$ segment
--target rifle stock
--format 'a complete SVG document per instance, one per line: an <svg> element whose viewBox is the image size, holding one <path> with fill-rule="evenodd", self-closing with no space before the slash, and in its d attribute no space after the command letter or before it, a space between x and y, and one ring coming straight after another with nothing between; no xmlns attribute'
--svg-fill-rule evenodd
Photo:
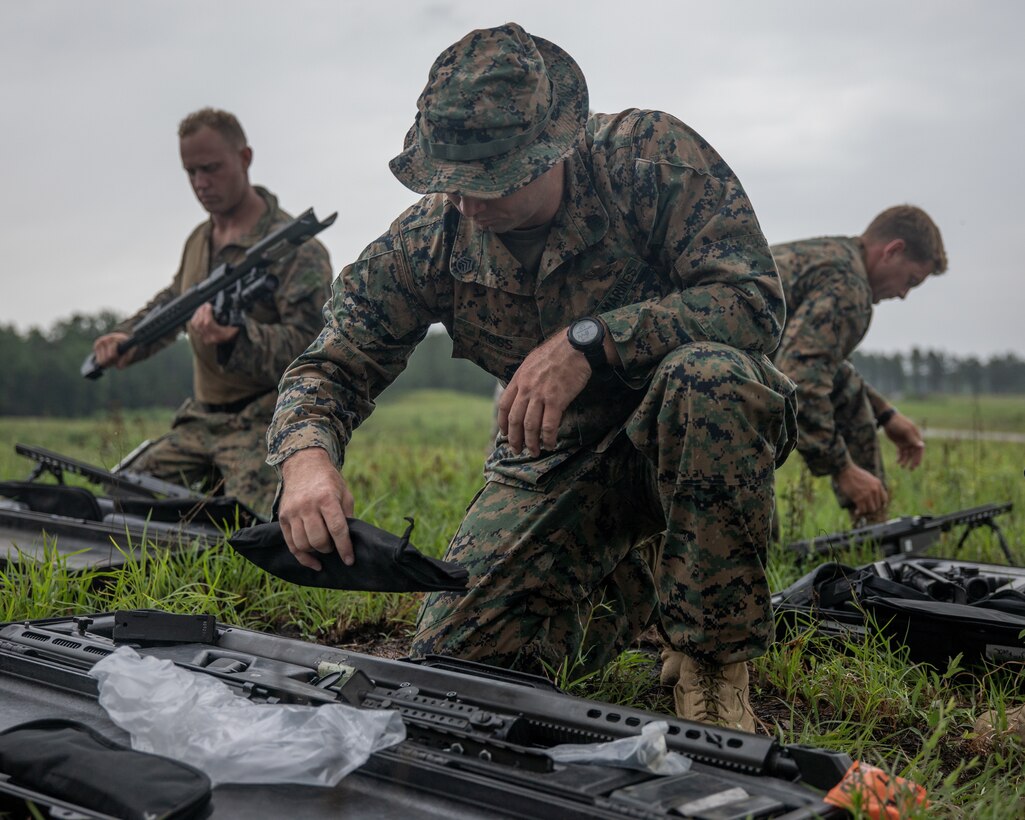
<svg viewBox="0 0 1025 820"><path fill-rule="evenodd" d="M286 256L335 221L337 212L320 222L311 208L289 223L281 227L248 250L242 260L236 265L223 264L214 270L209 277L168 302L155 308L136 324L129 337L117 346L119 356L136 347L151 344L178 330L190 319L197 308L226 291L254 272L263 270ZM105 369L97 362L94 353L89 353L80 368L81 376L90 379L98 379ZM230 312L223 308L220 315Z"/></svg>

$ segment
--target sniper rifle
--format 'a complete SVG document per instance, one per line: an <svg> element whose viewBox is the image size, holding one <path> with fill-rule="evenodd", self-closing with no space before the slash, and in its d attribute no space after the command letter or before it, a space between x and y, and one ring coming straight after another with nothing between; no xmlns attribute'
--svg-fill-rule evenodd
<svg viewBox="0 0 1025 820"><path fill-rule="evenodd" d="M44 703L48 688L96 698L96 680L87 674L92 665L126 642L139 652L221 680L238 694L256 702L315 705L342 703L361 709L397 710L406 728L406 741L378 752L350 778L371 778L382 797L413 788L415 794L440 796L476 807L472 816L568 819L689 817L700 818L802 818L842 816L846 813L824 802L822 792L836 786L852 763L847 754L795 744L785 745L776 739L566 695L542 678L452 658L430 656L419 662L386 659L220 624L208 615L172 615L150 609L0 625L0 691L18 692L18 679L30 685L36 703ZM666 746L693 759L691 772L666 779L637 771L554 762L544 750L564 743L600 743L637 735L653 720L667 721ZM11 702L24 721L22 704ZM263 818L259 811L244 816Z"/></svg>
<svg viewBox="0 0 1025 820"><path fill-rule="evenodd" d="M14 448L18 454L34 460L36 465L27 481L34 481L45 472L50 473L62 485L65 472L81 476L92 483L108 489L114 495L120 497L138 497L152 499L162 497L182 499L202 499L202 495L180 485L165 481L144 473L126 470L109 471L97 466L39 447L16 443Z"/></svg>
<svg viewBox="0 0 1025 820"><path fill-rule="evenodd" d="M877 524L791 543L788 547L802 558L812 555L828 555L840 550L867 546L880 548L885 556L918 553L937 541L940 535L958 526L965 528L954 550L956 554L974 528L985 526L995 533L1008 563L1015 563L1006 540L997 523L993 518L1012 509L1011 503L985 505L938 516L923 515L905 516Z"/></svg>

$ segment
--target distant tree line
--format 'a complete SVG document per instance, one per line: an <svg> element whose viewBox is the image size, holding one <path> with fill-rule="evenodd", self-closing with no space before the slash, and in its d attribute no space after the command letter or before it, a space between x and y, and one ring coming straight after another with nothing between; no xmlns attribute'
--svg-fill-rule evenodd
<svg viewBox="0 0 1025 820"><path fill-rule="evenodd" d="M79 417L120 410L178 406L192 391L192 357L184 337L148 360L121 371L108 372L96 381L85 380L80 374L81 364L91 350L94 339L114 327L122 318L109 311L95 316L76 315L58 322L48 331L33 328L23 333L10 326L0 325L0 416L36 416ZM852 357L855 365L871 384L887 394L921 395L951 393L1025 394L1025 361L1010 353L983 360L915 348L909 353L884 354L857 353ZM416 389L446 389L488 396L492 395L494 379L466 360L453 360L451 341L445 333L433 332L420 344L400 378L388 389L386 396Z"/></svg>
<svg viewBox="0 0 1025 820"><path fill-rule="evenodd" d="M95 316L76 315L56 323L47 331L34 328L22 333L12 326L0 324L0 416L84 417L111 411L158 407L175 408L192 392L192 359L188 344L184 337L149 359L125 369L105 372L98 380L87 380L80 375L80 369L96 338L111 329L123 318L111 312L103 312ZM387 392L391 395L414 389L445 389L491 396L495 380L468 361L451 359L452 343L446 334L431 332L417 349L405 370Z"/></svg>
<svg viewBox="0 0 1025 820"><path fill-rule="evenodd" d="M96 338L114 327L122 318L109 311L95 316L76 315L58 322L47 332L33 328L23 335L11 326L0 326L0 415L74 417L87 416L114 407L129 409L156 407L176 407L191 391L191 356L187 343L183 340L162 351L144 364L123 370L106 372L98 380L88 380L81 376L80 369Z"/></svg>
<svg viewBox="0 0 1025 820"><path fill-rule="evenodd" d="M855 352L851 361L868 382L886 394L921 396L939 394L1025 394L1025 361L1011 353L989 357L986 361L974 356L960 357L932 350L922 350L916 347L909 353L882 354Z"/></svg>

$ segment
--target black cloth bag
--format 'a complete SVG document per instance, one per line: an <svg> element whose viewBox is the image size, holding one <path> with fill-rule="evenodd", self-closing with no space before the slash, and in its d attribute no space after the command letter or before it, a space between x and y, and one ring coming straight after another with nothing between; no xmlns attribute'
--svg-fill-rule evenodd
<svg viewBox="0 0 1025 820"><path fill-rule="evenodd" d="M10 776L11 783L80 808L127 820L179 820L205 816L211 795L211 782L205 773L190 765L164 757L135 750L115 742L82 723L60 719L43 719L17 725L0 733L0 772Z"/></svg>
<svg viewBox="0 0 1025 820"><path fill-rule="evenodd" d="M1020 589L1002 588L971 603L955 603L937 599L905 583L880 577L873 565L855 567L829 562L819 566L773 597L773 603L781 624L787 628L804 627L817 621L825 634L834 634L836 624L867 627L866 614L871 616L872 623L883 635L908 648L910 659L943 668L951 657L961 653L966 663L978 663L984 658L995 660L1021 660L1025 655L1025 642L1019 637L1025 630L1025 595Z"/></svg>
<svg viewBox="0 0 1025 820"><path fill-rule="evenodd" d="M320 572L300 565L288 550L278 521L238 530L228 542L235 551L268 573L297 585L344 590L393 592L432 591L465 591L468 577L467 571L457 563L444 561L424 555L408 540L414 525L411 518L404 534L400 537L355 518L348 518L348 525L355 558L354 566L346 566L335 550L316 556L322 566Z"/></svg>
<svg viewBox="0 0 1025 820"><path fill-rule="evenodd" d="M90 491L82 487L19 481L2 481L0 485L0 495L25 505L33 512L49 515L58 515L63 517L93 521L102 521L103 515L99 503Z"/></svg>

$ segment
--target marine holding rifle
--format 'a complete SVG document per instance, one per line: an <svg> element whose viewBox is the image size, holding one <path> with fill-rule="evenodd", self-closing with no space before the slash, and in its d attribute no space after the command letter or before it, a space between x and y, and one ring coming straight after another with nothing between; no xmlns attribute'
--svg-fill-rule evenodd
<svg viewBox="0 0 1025 820"><path fill-rule="evenodd" d="M275 405L277 381L288 364L314 340L322 325L321 311L330 291L331 270L327 249L314 239L266 269L277 286L252 302L233 324L219 324L209 302L199 307L185 326L193 353L193 395L178 409L170 431L132 460L131 469L187 485L200 482L210 491L216 487L262 514L269 514L279 477L266 462L265 434ZM97 365L123 367L136 363L174 342L175 332L151 344L117 352L139 321L207 278L219 265L239 263L250 247L292 220L268 190L250 184L248 172L254 154L237 119L227 112L206 107L187 116L179 125L180 152L183 166L197 199L210 216L187 238L180 265L170 286L159 292L142 310L93 343Z"/></svg>
<svg viewBox="0 0 1025 820"><path fill-rule="evenodd" d="M319 570L319 556L335 551L358 569L346 523L355 501L339 471L354 428L372 412L375 398L397 377L432 323L442 323L453 339L455 356L468 358L506 384L499 411L500 434L485 466L486 484L473 500L445 556L466 566L471 580L467 594L430 594L420 611L412 654L442 653L537 672L580 660L582 670L604 666L651 624L658 625L667 644L662 674L675 688L678 715L753 730L746 661L764 652L774 631L764 567L773 507L773 471L794 446L794 386L769 362L784 322L783 292L769 249L744 188L723 159L696 133L666 112L639 110L589 116L585 77L566 51L511 24L472 32L443 52L432 68L403 150L390 164L395 177L422 196L336 280L320 337L286 370L267 443L283 478L280 517L288 547L300 564Z"/></svg>

